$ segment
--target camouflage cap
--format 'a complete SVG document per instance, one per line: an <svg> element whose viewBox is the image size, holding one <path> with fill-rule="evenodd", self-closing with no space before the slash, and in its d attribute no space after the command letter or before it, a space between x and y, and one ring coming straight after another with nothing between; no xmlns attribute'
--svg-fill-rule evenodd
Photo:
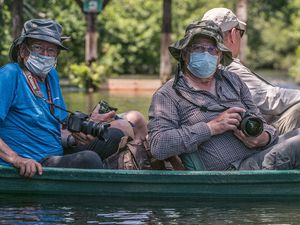
<svg viewBox="0 0 300 225"><path fill-rule="evenodd" d="M169 46L169 50L171 54L176 60L180 61L181 55L181 51L192 41L195 36L202 35L213 38L216 42L217 47L223 54L223 58L222 56L221 62L224 66L229 65L232 61L232 54L230 50L224 45L222 32L219 26L212 21L211 20L208 20L204 21L196 21L190 24L186 29L186 30L184 38L180 40Z"/></svg>
<svg viewBox="0 0 300 225"><path fill-rule="evenodd" d="M211 20L213 21L221 27L223 33L224 32L230 30L235 27L236 27L242 30L246 30L246 23L241 21L237 17L230 9L224 8L213 8L205 13L202 19L203 20Z"/></svg>

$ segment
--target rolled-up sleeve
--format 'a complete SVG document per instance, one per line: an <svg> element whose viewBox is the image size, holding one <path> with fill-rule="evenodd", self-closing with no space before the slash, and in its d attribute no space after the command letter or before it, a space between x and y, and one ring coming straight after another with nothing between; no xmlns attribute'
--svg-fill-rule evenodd
<svg viewBox="0 0 300 225"><path fill-rule="evenodd" d="M195 124L189 126L180 124L180 112L178 107L178 103L173 99L167 93L161 92L157 92L153 96L149 111L149 121L148 125L149 133L149 138L151 150L153 156L158 159L164 159L176 155L183 153L187 153L197 151L199 146L202 142L206 141L211 137L211 133L207 123L203 122L199 122Z"/></svg>

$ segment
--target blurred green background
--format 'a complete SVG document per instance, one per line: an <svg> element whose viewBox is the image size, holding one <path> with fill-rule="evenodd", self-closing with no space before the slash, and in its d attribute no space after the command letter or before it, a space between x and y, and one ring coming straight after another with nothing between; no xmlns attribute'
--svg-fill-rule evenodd
<svg viewBox="0 0 300 225"><path fill-rule="evenodd" d="M162 26L163 0L109 0L107 5L97 17L98 49L98 57L93 70L98 74L95 78L99 82L107 77L118 76L125 74L142 74L143 76L154 75L158 77L160 60L160 37ZM257 68L281 70L293 77L299 76L300 58L300 0L252 0L247 2L248 13L247 27L248 43L246 63L253 69ZM85 65L85 34L87 27L85 16L78 5L76 0L45 0L39 1L23 0L24 21L31 18L53 18L63 25L65 35L72 37L66 44L70 50L61 54L58 67L61 77L78 82L82 78L74 76L79 73L82 77L91 72ZM172 0L172 41L174 42L184 35L185 28L191 21L201 18L204 12L213 7L227 7L235 11L237 0ZM1 26L0 33L0 65L7 64L9 48L13 40L12 35L12 22L13 18L12 7L19 0L0 0L0 22Z"/></svg>

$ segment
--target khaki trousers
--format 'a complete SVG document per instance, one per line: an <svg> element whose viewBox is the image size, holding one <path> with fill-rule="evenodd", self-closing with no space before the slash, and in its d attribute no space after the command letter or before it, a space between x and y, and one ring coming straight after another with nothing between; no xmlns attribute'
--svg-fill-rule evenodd
<svg viewBox="0 0 300 225"><path fill-rule="evenodd" d="M300 103L297 103L284 112L272 125L277 129L280 135L286 133L295 129L300 128Z"/></svg>

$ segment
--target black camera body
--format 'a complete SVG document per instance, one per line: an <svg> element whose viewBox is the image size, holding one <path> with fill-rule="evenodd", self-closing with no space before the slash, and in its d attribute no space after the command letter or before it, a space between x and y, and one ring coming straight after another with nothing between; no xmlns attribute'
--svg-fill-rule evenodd
<svg viewBox="0 0 300 225"><path fill-rule="evenodd" d="M254 114L250 112L246 111L247 112L241 113L241 115L242 119L240 123L239 128L246 136L256 137L260 135L263 131L263 121L258 117Z"/></svg>
<svg viewBox="0 0 300 225"><path fill-rule="evenodd" d="M98 123L91 121L88 120L89 116L81 112L77 111L76 112L69 114L66 124L67 129L72 132L80 132L94 136L94 137L103 138L103 135L107 129L110 125L111 124L105 123L101 123L103 122Z"/></svg>

